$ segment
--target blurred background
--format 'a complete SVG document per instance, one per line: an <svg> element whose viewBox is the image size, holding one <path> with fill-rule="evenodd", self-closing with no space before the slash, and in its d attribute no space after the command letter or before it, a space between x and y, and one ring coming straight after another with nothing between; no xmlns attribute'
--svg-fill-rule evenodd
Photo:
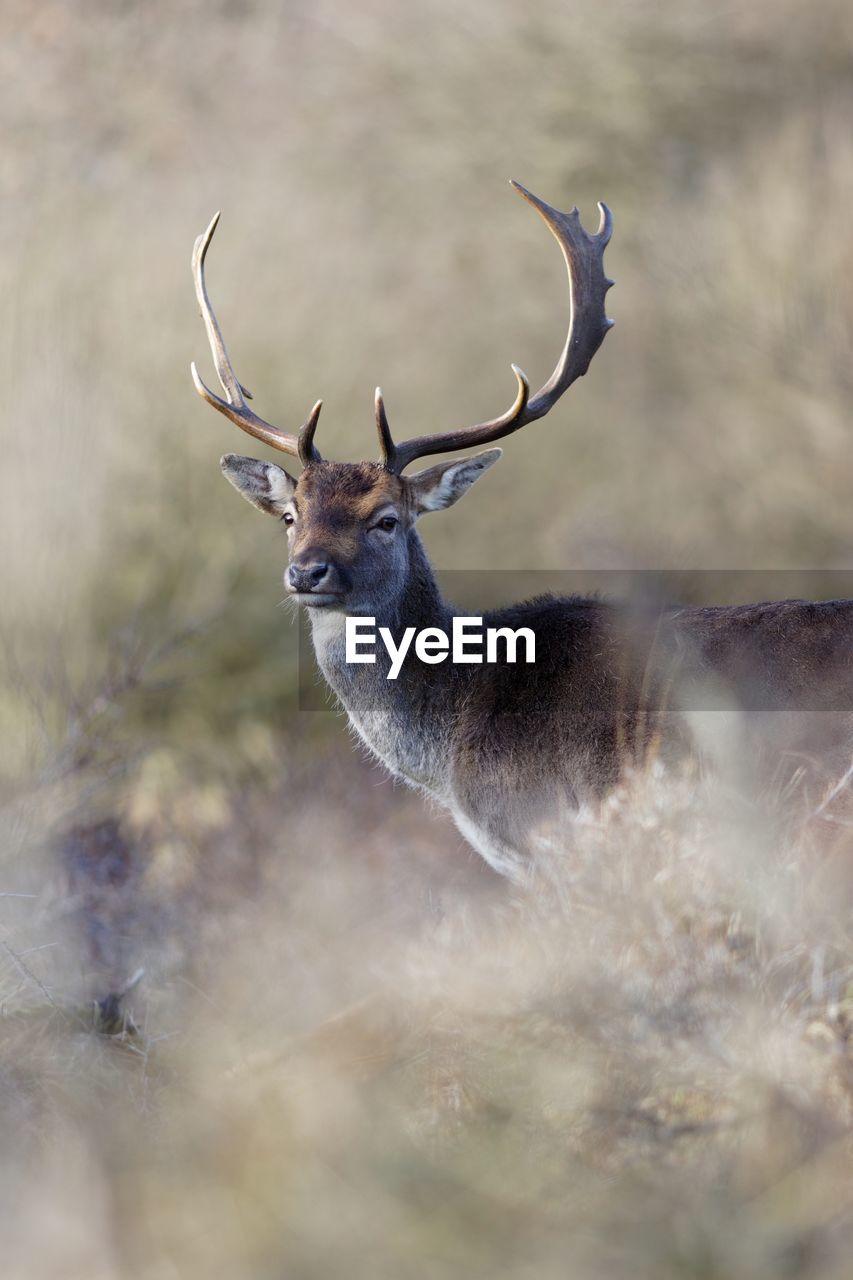
<svg viewBox="0 0 853 1280"><path fill-rule="evenodd" d="M599 198L614 210L608 307L617 324L588 374L545 421L507 443L503 463L455 510L422 526L429 551L444 570L811 570L814 576L853 567L850 452L853 315L853 10L842 0L747 0L736 6L700 0L485 0L88 3L6 0L0 18L0 288L2 609L0 613L0 1097L4 1234L14 1276L721 1276L848 1276L850 1143L848 829L832 828L830 862L815 861L823 799L795 821L754 800L656 789L591 826L530 893L512 892L480 865L445 819L386 781L355 750L338 715L298 709L298 628L280 602L285 539L222 482L217 459L226 450L271 457L195 397L188 363L214 379L188 267L193 238L222 210L207 279L237 373L264 417L293 430L322 396L319 442L326 457L374 457L372 390L381 382L394 431L405 436L483 419L511 402L513 360L540 384L565 338L566 282L556 245L506 183L511 176L595 228ZM144 966L117 1022L102 1007Z"/></svg>

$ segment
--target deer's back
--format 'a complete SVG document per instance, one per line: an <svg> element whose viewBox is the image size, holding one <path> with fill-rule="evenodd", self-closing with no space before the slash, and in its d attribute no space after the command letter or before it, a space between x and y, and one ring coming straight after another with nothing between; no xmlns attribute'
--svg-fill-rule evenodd
<svg viewBox="0 0 853 1280"><path fill-rule="evenodd" d="M564 805L573 808L606 792L629 766L642 766L651 751L669 761L693 750L696 715L743 709L745 725L759 725L778 752L802 750L825 756L829 770L853 745L853 601L784 601L730 607L635 609L596 599L543 597L486 615L486 626L530 627L536 634L536 663L478 667L460 707L453 733L453 782L458 803L474 821L509 834L514 846L536 815Z"/></svg>

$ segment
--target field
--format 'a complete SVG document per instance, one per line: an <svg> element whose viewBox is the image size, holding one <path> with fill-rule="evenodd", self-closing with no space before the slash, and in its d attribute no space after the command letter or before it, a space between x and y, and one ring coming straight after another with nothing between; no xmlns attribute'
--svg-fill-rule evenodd
<svg viewBox="0 0 853 1280"><path fill-rule="evenodd" d="M688 597L853 592L850 442L853 329L853 14L844 2L583 0L268 3L240 0L145 5L8 0L1 15L0 365L4 382L0 647L0 1204L5 1276L31 1278L480 1277L676 1280L848 1280L853 1239L853 832L843 814L851 779L837 776L804 796L751 786L732 720L719 722L715 780L645 773L570 829L548 832L528 884L509 887L477 860L447 820L362 758L333 709L306 710L298 628L281 601L282 531L243 505L218 474L220 453L256 449L193 394L189 360L212 378L188 268L193 238L223 209L207 277L236 367L262 414L293 430L322 395L321 448L342 460L373 456L372 387L381 382L394 429L407 436L497 414L512 398L511 359L541 382L563 340L565 284L555 245L505 183L510 176L595 226L595 200L610 204L617 228L607 258L615 327L587 377L452 512L423 521L426 544L453 587L487 570L523 593L546 570L577 570L607 590L613 571L679 570Z"/></svg>

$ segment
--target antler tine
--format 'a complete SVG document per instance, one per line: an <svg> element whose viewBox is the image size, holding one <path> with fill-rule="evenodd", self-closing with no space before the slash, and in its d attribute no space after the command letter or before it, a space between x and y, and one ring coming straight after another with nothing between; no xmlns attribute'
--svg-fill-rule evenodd
<svg viewBox="0 0 853 1280"><path fill-rule="evenodd" d="M512 187L538 211L560 245L567 268L570 288L570 317L566 342L554 371L535 396L531 397L526 377L516 365L512 366L518 382L517 400L504 415L486 422L454 431L419 437L394 445L382 406L382 426L377 403L377 419L383 450L383 464L398 474L416 458L442 452L449 452L497 440L544 416L577 378L585 374L592 359L614 322L605 313L605 296L612 283L603 272L603 254L612 234L612 216L606 204L599 203L600 221L597 232L591 235L582 226L577 207L566 214L552 207L513 180Z"/></svg>
<svg viewBox="0 0 853 1280"><path fill-rule="evenodd" d="M381 388L377 387L375 391L375 418L382 456L381 462L389 470L394 471L396 467L397 449L393 441L384 404L384 398Z"/></svg>
<svg viewBox="0 0 853 1280"><path fill-rule="evenodd" d="M298 457L304 466L322 459L313 442L313 438L323 401L318 401L297 436L283 431L264 420L252 411L246 403L252 395L237 379L207 292L204 269L206 254L221 215L217 212L203 235L195 240L192 257L192 269L197 299L206 330L218 378L226 396L225 400L216 395L202 380L193 361L191 365L191 373L196 390L200 396L244 431L279 451Z"/></svg>
<svg viewBox="0 0 853 1280"><path fill-rule="evenodd" d="M306 466L313 462L320 461L321 457L313 442L314 435L322 407L322 400L318 400L313 407L309 417L300 429L297 438L297 454L302 465Z"/></svg>

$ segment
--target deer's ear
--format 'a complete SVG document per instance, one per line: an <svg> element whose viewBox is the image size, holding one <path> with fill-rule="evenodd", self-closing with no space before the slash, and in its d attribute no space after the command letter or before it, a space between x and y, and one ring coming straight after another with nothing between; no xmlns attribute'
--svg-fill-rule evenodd
<svg viewBox="0 0 853 1280"><path fill-rule="evenodd" d="M461 459L453 459L440 463L406 478L418 514L444 509L454 504L488 468L500 459L503 451L499 448L492 448L481 453Z"/></svg>
<svg viewBox="0 0 853 1280"><path fill-rule="evenodd" d="M281 516L287 503L292 499L296 486L296 481L280 467L275 464L227 453L221 460L221 469L227 480L253 505L267 514Z"/></svg>

